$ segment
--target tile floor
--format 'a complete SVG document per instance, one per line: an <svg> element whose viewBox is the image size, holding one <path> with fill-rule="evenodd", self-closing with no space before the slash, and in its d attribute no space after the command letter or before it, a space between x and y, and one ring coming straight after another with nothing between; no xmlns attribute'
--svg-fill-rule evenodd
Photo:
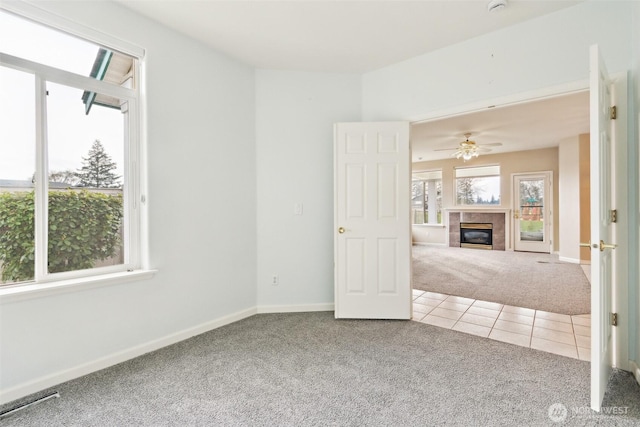
<svg viewBox="0 0 640 427"><path fill-rule="evenodd" d="M418 290L413 289L413 320L509 343L586 361L590 361L590 314L573 316L530 309Z"/></svg>

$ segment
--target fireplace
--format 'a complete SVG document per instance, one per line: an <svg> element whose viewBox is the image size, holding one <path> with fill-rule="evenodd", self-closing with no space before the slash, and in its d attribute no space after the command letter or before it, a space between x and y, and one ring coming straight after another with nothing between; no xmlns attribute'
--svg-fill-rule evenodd
<svg viewBox="0 0 640 427"><path fill-rule="evenodd" d="M461 247L461 224L466 224L473 223L477 224L490 225L491 237L491 249L503 251L512 248L508 238L511 234L510 225L510 209L464 209L457 208L449 210L446 216L448 221L447 230L447 243L449 247Z"/></svg>
<svg viewBox="0 0 640 427"><path fill-rule="evenodd" d="M493 249L493 225L490 223L460 223L460 247L471 248L489 249L489 250Z"/></svg>

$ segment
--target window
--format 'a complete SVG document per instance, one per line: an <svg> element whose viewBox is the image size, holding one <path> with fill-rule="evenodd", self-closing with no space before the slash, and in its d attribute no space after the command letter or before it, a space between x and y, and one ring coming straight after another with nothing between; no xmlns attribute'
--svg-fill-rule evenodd
<svg viewBox="0 0 640 427"><path fill-rule="evenodd" d="M139 178L135 175L139 168L138 114L139 83L137 57L69 35L0 10L0 154L0 285L53 281L136 269L140 267L139 216Z"/></svg>
<svg viewBox="0 0 640 427"><path fill-rule="evenodd" d="M442 224L442 170L414 172L412 175L412 220L413 224Z"/></svg>
<svg viewBox="0 0 640 427"><path fill-rule="evenodd" d="M456 200L456 205L500 205L500 166L497 165L493 166L487 166L460 168L455 168Z"/></svg>

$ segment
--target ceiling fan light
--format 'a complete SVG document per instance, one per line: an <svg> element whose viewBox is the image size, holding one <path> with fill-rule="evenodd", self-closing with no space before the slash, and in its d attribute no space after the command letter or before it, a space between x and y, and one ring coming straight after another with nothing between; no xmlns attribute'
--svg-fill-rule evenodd
<svg viewBox="0 0 640 427"><path fill-rule="evenodd" d="M460 159L462 158L465 162L479 156L479 151L478 147L474 141L469 141L469 137L471 136L471 133L465 133L466 141L461 142L456 152L451 156L455 156L456 159Z"/></svg>
<svg viewBox="0 0 640 427"><path fill-rule="evenodd" d="M507 0L490 0L487 6L487 10L490 12L496 12L506 8L507 4Z"/></svg>
<svg viewBox="0 0 640 427"><path fill-rule="evenodd" d="M464 162L465 161L471 160L472 158L477 157L479 156L479 152L476 146L468 145L457 149L459 150L455 153L455 157L458 159L462 158Z"/></svg>

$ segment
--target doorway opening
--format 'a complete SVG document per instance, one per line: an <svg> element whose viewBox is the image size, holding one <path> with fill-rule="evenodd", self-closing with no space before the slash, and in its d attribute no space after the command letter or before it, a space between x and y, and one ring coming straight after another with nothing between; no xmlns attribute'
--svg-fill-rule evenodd
<svg viewBox="0 0 640 427"><path fill-rule="evenodd" d="M442 175L442 224L413 224L414 317L422 321L585 360L590 357L590 285L582 267L580 254L561 256L559 239L575 238L575 242L566 241L563 245L580 244L579 225L583 219L579 210L566 216L559 211L561 194L579 193L579 188L567 188L567 173L578 174L580 166L561 163L560 151L578 147L580 136L589 134L589 92L583 88L570 93L531 101L520 100L512 105L414 123L412 127L413 172L418 174L427 170L440 170ZM493 200L485 204L461 204L454 170L463 167L498 166L500 171L498 196L479 196L479 190L466 199L481 202ZM502 228L496 236L495 224L490 223L491 243L486 245L487 234L485 230L483 250L472 249L479 230L467 226L469 222L484 223L489 221L468 220L477 214L487 218L489 214L502 218ZM482 152L467 161L455 156L468 133ZM559 233L561 219L578 230L574 237ZM575 276L575 287L558 286L552 279L565 281L568 275ZM417 286L416 282L425 278L443 284L437 287ZM536 325L546 324L552 332L533 331ZM569 310L560 308L575 300L578 304ZM569 114L565 120L557 117L563 112ZM577 175L573 181L578 185L581 181ZM559 294L554 288L569 290Z"/></svg>

